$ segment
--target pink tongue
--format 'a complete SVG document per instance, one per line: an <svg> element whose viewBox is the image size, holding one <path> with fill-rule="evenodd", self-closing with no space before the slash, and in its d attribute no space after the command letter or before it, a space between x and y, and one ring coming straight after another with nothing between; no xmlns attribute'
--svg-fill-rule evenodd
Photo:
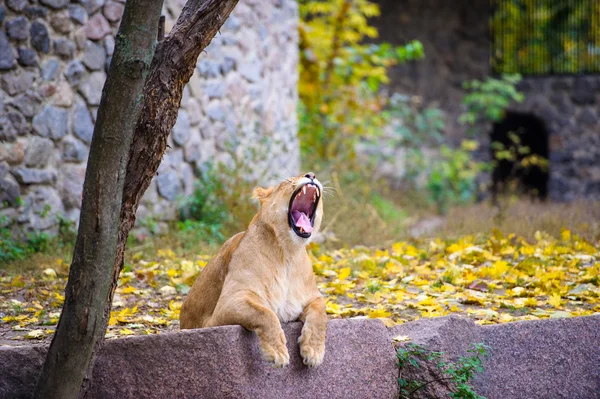
<svg viewBox="0 0 600 399"><path fill-rule="evenodd" d="M310 221L307 216L303 213L298 211L293 211L292 213L295 220L296 227L300 227L307 233L311 233L313 229L311 225Z"/></svg>

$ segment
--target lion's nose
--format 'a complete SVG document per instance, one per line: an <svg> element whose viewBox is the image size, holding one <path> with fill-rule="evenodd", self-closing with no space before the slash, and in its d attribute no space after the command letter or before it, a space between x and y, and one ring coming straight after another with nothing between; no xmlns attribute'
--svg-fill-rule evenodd
<svg viewBox="0 0 600 399"><path fill-rule="evenodd" d="M305 177L310 179L313 180L316 178L315 174L311 172L310 172L306 174Z"/></svg>

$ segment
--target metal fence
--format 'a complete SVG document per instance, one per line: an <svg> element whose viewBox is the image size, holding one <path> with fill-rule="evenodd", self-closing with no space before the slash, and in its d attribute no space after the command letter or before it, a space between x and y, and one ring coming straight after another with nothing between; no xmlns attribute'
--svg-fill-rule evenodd
<svg viewBox="0 0 600 399"><path fill-rule="evenodd" d="M496 73L519 73L524 75L573 74L600 73L600 0L490 0L492 9L490 21L491 41L491 68Z"/></svg>

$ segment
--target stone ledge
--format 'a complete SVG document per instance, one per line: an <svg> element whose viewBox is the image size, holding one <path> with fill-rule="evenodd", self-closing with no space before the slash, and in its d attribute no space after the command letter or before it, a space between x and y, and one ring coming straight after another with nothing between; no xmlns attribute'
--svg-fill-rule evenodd
<svg viewBox="0 0 600 399"><path fill-rule="evenodd" d="M600 316L522 322L480 327L468 319L454 316L433 319L425 319L388 329L379 321L366 319L331 320L328 327L327 350L323 365L315 370L305 367L302 363L296 342L301 330L301 322L284 325L291 359L290 367L275 370L261 360L255 335L238 326L231 326L108 340L97 360L89 398L167 398L174 397L244 398L396 398L398 370L391 338L397 335L408 335L412 341L446 353L452 358L462 355L471 343L483 342L491 347L490 356L475 384L479 394L491 399L559 398L580 399L600 398ZM0 398L25 398L31 395L47 349L33 346L0 347Z"/></svg>
<svg viewBox="0 0 600 399"><path fill-rule="evenodd" d="M255 335L238 326L230 326L109 340L98 357L93 376L90 398L174 398L189 397L224 398L395 398L397 391L397 370L395 354L384 325L379 320L330 320L327 333L327 350L324 362L318 369L310 369L302 364L297 343L302 323L291 323L284 326L290 353L290 365L283 369L274 369L261 359ZM33 390L46 349L38 347L0 347L0 398L9 397L13 398L28 397Z"/></svg>

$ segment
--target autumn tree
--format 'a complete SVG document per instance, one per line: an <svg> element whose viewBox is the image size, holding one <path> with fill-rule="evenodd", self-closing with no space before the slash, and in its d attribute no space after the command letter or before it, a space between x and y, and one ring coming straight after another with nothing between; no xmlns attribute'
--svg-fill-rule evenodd
<svg viewBox="0 0 600 399"><path fill-rule="evenodd" d="M127 237L135 222L135 213L140 200L155 175L165 150L168 136L176 120L184 86L192 76L199 54L210 42L236 5L238 0L189 0L168 36L156 43L163 0L128 0L125 6L124 13L117 37L114 56L103 91L86 171L79 228L67 285L62 313L34 393L35 398L72 398L83 395L88 387L95 355L101 347L107 326L113 297L123 262Z"/></svg>

